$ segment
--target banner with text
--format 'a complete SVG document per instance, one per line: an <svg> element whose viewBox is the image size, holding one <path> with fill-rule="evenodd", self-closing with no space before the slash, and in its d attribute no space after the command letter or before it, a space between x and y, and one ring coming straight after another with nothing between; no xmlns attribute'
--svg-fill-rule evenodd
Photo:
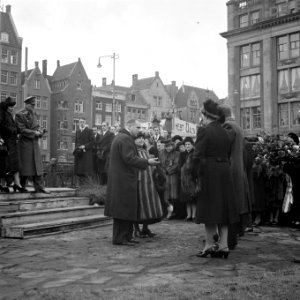
<svg viewBox="0 0 300 300"><path fill-rule="evenodd" d="M192 123L187 122L175 117L174 122L174 127L172 131L172 136L177 135L179 135L183 137L189 136L192 137L196 137L197 131L197 125Z"/></svg>

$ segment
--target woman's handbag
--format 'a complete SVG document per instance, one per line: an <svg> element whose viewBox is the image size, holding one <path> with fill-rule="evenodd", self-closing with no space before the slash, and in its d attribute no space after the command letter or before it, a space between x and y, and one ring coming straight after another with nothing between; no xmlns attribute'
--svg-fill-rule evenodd
<svg viewBox="0 0 300 300"><path fill-rule="evenodd" d="M156 166L156 167L153 171L152 175L155 187L158 192L163 192L165 190L166 184L166 176L164 171L161 166Z"/></svg>
<svg viewBox="0 0 300 300"><path fill-rule="evenodd" d="M0 157L4 157L8 156L8 152L9 154L7 146L3 145L0 145Z"/></svg>

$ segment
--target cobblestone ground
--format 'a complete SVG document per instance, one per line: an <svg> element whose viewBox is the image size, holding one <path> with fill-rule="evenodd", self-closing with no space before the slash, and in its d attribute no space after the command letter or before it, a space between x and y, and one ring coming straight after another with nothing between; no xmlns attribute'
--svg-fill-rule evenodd
<svg viewBox="0 0 300 300"><path fill-rule="evenodd" d="M83 299L96 299L101 293L116 291L121 288L128 287L140 289L150 287L156 287L170 283L174 285L186 282L190 284L204 284L212 278L219 278L249 276L253 273L299 267L293 261L294 257L300 256L300 231L282 227L260 227L240 238L238 248L231 252L228 259L197 258L195 255L202 246L204 237L204 230L201 226L176 220L161 222L150 227L158 235L152 239L140 239L140 244L134 247L122 246L112 246L111 241L111 234L112 226L103 227L25 240L0 239L0 299L40 299L34 296L45 292L81 290L94 296L88 296ZM59 299L69 299L65 297Z"/></svg>

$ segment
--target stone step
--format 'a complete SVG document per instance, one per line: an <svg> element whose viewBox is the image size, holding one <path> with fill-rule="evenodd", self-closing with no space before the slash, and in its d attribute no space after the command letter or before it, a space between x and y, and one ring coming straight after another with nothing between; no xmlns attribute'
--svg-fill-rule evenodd
<svg viewBox="0 0 300 300"><path fill-rule="evenodd" d="M104 212L104 206L84 206L70 207L50 209L32 211L18 212L10 213L2 215L0 223L1 227L5 227L9 225L15 225L35 223L52 221L65 218L73 218L96 215Z"/></svg>
<svg viewBox="0 0 300 300"><path fill-rule="evenodd" d="M35 223L15 225L3 226L1 236L5 238L17 238L21 239L54 234L67 232L70 231L84 229L92 228L112 224L112 219L101 214L95 214L97 215L78 217L74 218L60 219L52 221Z"/></svg>
<svg viewBox="0 0 300 300"><path fill-rule="evenodd" d="M34 189L30 187L28 188L29 192L27 193L23 193L15 192L17 193L12 192L8 193L0 193L0 202L7 201L18 200L39 199L55 198L60 197L69 197L76 196L76 191L75 189L67 188L46 188L46 190L52 192L49 194L37 193L33 193ZM12 191L12 188L9 189Z"/></svg>
<svg viewBox="0 0 300 300"><path fill-rule="evenodd" d="M4 214L20 211L30 211L48 209L67 207L83 206L89 204L89 197L64 197L62 198L48 198L24 200L15 200L0 202L0 216Z"/></svg>

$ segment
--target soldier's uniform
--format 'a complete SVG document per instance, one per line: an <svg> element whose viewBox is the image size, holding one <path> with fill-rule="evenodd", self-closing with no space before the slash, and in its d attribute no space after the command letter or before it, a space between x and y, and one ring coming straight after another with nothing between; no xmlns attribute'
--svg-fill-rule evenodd
<svg viewBox="0 0 300 300"><path fill-rule="evenodd" d="M20 159L20 166L21 184L24 188L28 177L32 178L34 186L36 192L49 193L42 187L42 181L43 169L42 162L38 140L42 135L42 131L38 137L35 133L40 130L37 115L35 111L25 108L16 113L15 120L20 131L19 147ZM35 96L30 96L32 97L28 97L24 100L26 104L30 104L35 105Z"/></svg>

